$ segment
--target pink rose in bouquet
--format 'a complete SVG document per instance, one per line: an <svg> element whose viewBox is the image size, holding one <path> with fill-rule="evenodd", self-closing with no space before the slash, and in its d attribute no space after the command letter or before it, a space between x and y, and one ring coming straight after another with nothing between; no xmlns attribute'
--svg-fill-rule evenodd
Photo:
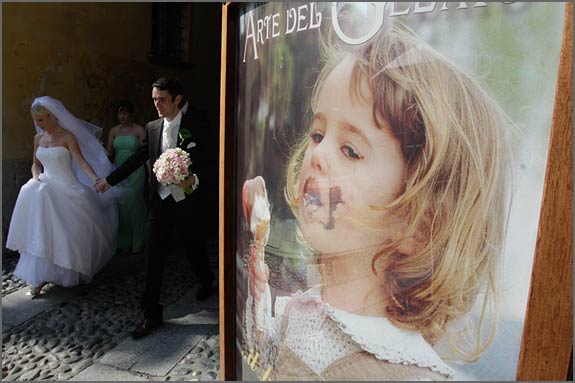
<svg viewBox="0 0 575 383"><path fill-rule="evenodd" d="M190 175L189 168L192 162L190 159L189 154L180 148L167 149L155 162L153 165L153 171L158 181L165 186L176 185L185 180Z"/></svg>

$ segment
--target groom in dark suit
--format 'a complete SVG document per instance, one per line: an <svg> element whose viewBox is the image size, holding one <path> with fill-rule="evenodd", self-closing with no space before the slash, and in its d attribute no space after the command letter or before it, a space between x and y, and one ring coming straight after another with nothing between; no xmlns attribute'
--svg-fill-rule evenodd
<svg viewBox="0 0 575 383"><path fill-rule="evenodd" d="M169 251L171 235L175 228L180 227L186 236L177 241L185 245L187 254L200 281L200 286L196 295L197 300L206 300L211 293L214 277L209 267L207 253L204 215L202 210L205 205L205 193L199 185L202 176L207 177L201 164L204 145L196 140L200 131L209 128L206 121L198 112L188 111L185 115L178 109L184 94L183 86L177 79L160 78L152 84L152 98L160 118L146 124L147 143L104 179L99 179L94 186L98 191L103 192L122 181L149 159L152 165L164 151L170 148L178 147L188 152L192 161L192 174L179 185L169 187L159 184L155 176L151 176L149 203L149 210L146 228L146 240L145 255L148 262L146 284L142 304L144 311L144 321L131 333L135 339L149 334L151 330L162 324L163 307L160 303L160 297L165 254ZM193 188L191 195L184 193L183 188Z"/></svg>

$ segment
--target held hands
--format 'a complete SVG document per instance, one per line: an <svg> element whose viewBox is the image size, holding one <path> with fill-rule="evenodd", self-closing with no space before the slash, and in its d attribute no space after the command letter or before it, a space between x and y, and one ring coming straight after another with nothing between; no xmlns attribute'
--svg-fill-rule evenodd
<svg viewBox="0 0 575 383"><path fill-rule="evenodd" d="M270 214L266 188L264 179L259 176L253 179L248 180L244 183L242 193L242 201L244 216L248 225L252 240L249 246L248 269L249 267L249 287L252 295L256 301L260 301L265 293L267 283L269 279L269 269L264 260L265 256L265 247L269 238Z"/></svg>
<svg viewBox="0 0 575 383"><path fill-rule="evenodd" d="M94 184L96 191L101 192L105 192L112 186L110 185L109 185L105 178L97 178Z"/></svg>

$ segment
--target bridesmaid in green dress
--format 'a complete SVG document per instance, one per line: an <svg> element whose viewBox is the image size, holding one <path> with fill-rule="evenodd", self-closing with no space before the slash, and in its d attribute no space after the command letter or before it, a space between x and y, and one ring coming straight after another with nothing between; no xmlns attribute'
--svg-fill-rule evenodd
<svg viewBox="0 0 575 383"><path fill-rule="evenodd" d="M118 248L123 251L128 250L134 253L140 252L144 245L144 228L147 209L144 198L145 170L143 166L123 181L129 192L118 201L119 226L118 231ZM120 165L140 146L145 142L145 132L143 127L133 122L132 117L134 109L131 101L123 101L118 103L116 113L120 124L112 128L108 136L107 149L116 166Z"/></svg>

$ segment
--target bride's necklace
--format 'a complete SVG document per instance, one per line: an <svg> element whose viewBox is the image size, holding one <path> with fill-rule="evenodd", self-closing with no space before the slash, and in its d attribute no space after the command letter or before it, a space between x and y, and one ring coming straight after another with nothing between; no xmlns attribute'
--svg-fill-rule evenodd
<svg viewBox="0 0 575 383"><path fill-rule="evenodd" d="M62 127L59 127L58 129L51 133L47 132L48 136L52 137L59 132L63 130Z"/></svg>

